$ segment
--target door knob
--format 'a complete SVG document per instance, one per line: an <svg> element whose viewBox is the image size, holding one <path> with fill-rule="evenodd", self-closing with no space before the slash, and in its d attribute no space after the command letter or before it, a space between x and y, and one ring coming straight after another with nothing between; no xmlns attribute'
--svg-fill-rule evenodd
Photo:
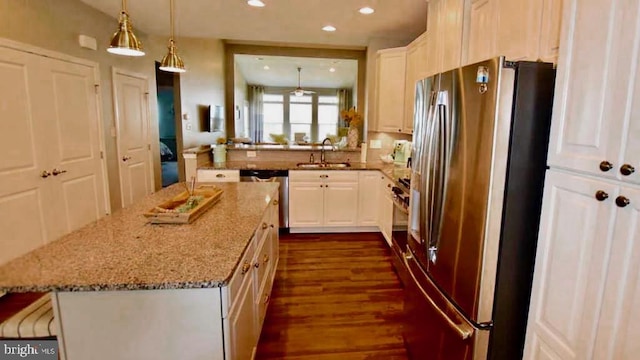
<svg viewBox="0 0 640 360"><path fill-rule="evenodd" d="M627 197L623 196L618 196L615 201L617 206L623 208L630 204L630 200Z"/></svg>
<svg viewBox="0 0 640 360"><path fill-rule="evenodd" d="M43 171L42 172L40 176L43 178L46 178L50 176L51 174L51 173L45 170Z"/></svg>
<svg viewBox="0 0 640 360"><path fill-rule="evenodd" d="M273 205L278 205L279 203L277 199L276 198L273 202Z"/></svg>
<svg viewBox="0 0 640 360"><path fill-rule="evenodd" d="M122 159L122 161L126 161L125 162L131 159L131 157L129 156L123 156Z"/></svg>
<svg viewBox="0 0 640 360"><path fill-rule="evenodd" d="M635 172L635 168L632 165L628 164L623 164L620 168L620 173L625 176L628 176Z"/></svg>
<svg viewBox="0 0 640 360"><path fill-rule="evenodd" d="M605 191L599 190L598 190L595 195L595 197L598 201L602 201L606 200L609 196Z"/></svg>
<svg viewBox="0 0 640 360"><path fill-rule="evenodd" d="M55 167L52 171L52 175L55 176L68 172L65 170L60 170L56 168Z"/></svg>
<svg viewBox="0 0 640 360"><path fill-rule="evenodd" d="M613 164L608 161L604 160L599 165L600 170L604 172L606 172L612 169L613 168Z"/></svg>

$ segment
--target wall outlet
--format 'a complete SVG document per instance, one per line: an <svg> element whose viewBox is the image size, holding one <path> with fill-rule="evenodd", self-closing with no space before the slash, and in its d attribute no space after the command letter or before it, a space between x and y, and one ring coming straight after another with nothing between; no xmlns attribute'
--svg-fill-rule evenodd
<svg viewBox="0 0 640 360"><path fill-rule="evenodd" d="M369 148L372 149L381 149L382 145L382 141L380 140L370 140Z"/></svg>
<svg viewBox="0 0 640 360"><path fill-rule="evenodd" d="M188 131L192 130L192 125L190 122L186 124L186 130L190 130Z"/></svg>
<svg viewBox="0 0 640 360"><path fill-rule="evenodd" d="M257 155L256 151L247 151L246 153L246 157L249 158L255 158Z"/></svg>

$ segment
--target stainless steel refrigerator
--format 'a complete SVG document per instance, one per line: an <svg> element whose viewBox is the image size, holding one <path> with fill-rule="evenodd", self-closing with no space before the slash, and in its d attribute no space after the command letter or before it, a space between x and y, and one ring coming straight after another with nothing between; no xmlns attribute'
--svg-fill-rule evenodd
<svg viewBox="0 0 640 360"><path fill-rule="evenodd" d="M521 359L524 341L545 172L555 75L552 63L509 62L500 57L423 79L416 84L416 91L408 246L404 258L404 275L411 279L406 286L405 298L406 326L404 336L410 357L417 360L500 359Z"/></svg>

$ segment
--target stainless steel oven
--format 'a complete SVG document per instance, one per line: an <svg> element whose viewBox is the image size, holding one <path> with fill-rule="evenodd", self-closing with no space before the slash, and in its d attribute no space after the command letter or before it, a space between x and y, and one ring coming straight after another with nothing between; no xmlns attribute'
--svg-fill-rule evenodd
<svg viewBox="0 0 640 360"><path fill-rule="evenodd" d="M391 247L393 258L393 264L403 284L406 283L406 280L409 275L406 272L403 262L404 253L407 249L408 234L409 208L409 192L402 187L398 186L392 188L394 208L393 212L392 235L392 242Z"/></svg>

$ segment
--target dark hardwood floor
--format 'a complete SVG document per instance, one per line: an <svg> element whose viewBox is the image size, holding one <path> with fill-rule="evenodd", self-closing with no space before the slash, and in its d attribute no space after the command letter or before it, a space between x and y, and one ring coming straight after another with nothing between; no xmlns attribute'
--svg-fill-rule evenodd
<svg viewBox="0 0 640 360"><path fill-rule="evenodd" d="M271 302L268 309L257 352L257 359L338 359L342 360L363 359L407 359L402 336L402 321L403 291L390 260L391 253L379 233L362 233L358 234L294 234L280 236L280 261L275 279Z"/></svg>

